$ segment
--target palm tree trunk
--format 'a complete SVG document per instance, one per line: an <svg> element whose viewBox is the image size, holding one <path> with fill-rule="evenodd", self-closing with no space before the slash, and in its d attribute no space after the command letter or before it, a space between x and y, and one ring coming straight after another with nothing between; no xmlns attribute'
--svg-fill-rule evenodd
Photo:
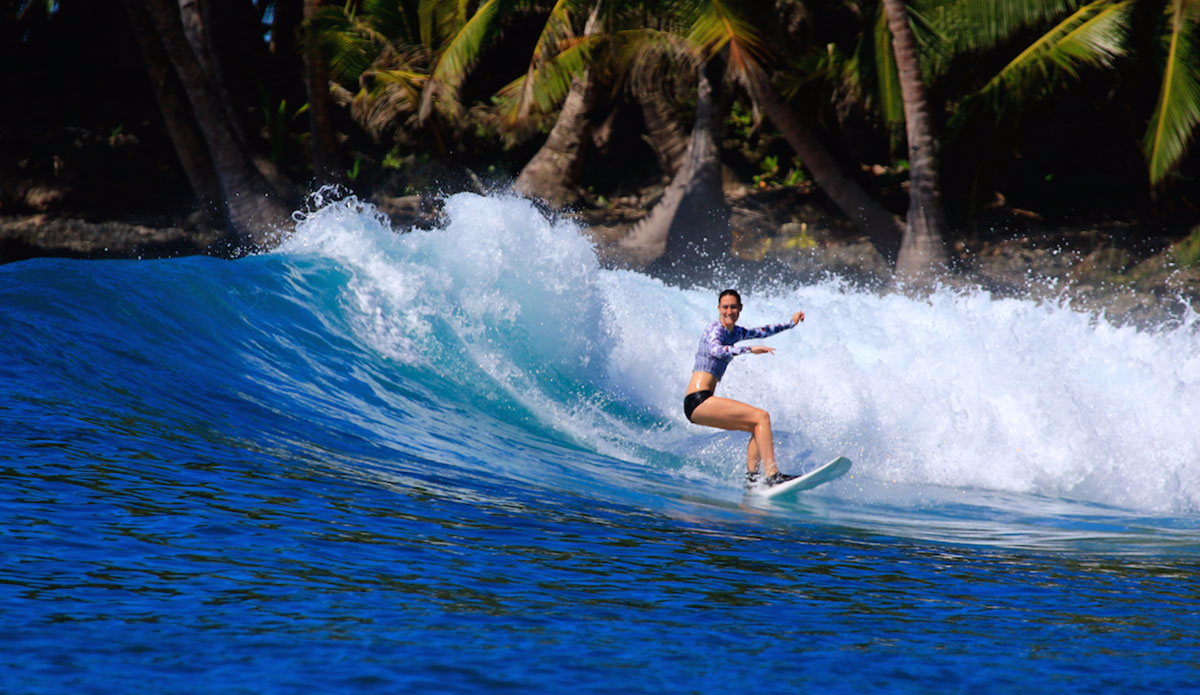
<svg viewBox="0 0 1200 695"><path fill-rule="evenodd" d="M678 170L686 155L689 138L687 132L682 128L678 127L670 117L662 100L655 95L638 93L637 98L640 105L646 128L646 140L654 151L666 179L671 179Z"/></svg>
<svg viewBox="0 0 1200 695"><path fill-rule="evenodd" d="M934 136L927 98L919 64L916 46L904 0L883 0L894 53L897 63L904 109L910 168L909 208L907 215L908 229L903 238L897 261L897 273L902 277L914 278L933 273L944 267L947 258L944 243L949 228L942 205L938 165L938 142Z"/></svg>
<svg viewBox="0 0 1200 695"><path fill-rule="evenodd" d="M557 119L545 143L521 171L513 185L514 190L523 195L540 199L556 207L572 205L580 200L577 185L590 135L591 128L588 117L595 101L596 81L592 69L586 69L584 74L573 79L570 90ZM600 3L595 4L585 26L585 35L594 35L600 31Z"/></svg>
<svg viewBox="0 0 1200 695"><path fill-rule="evenodd" d="M192 115L186 94L170 66L170 61L140 0L124 0L125 11L134 29L158 104L163 116L167 132L201 209L214 216L219 207L220 190L217 178L202 135Z"/></svg>
<svg viewBox="0 0 1200 695"><path fill-rule="evenodd" d="M304 53L304 74L309 106L310 144L315 178L318 184L347 184L346 169L342 163L336 139L336 133L333 123L333 106L330 94L330 81L328 63L323 50L310 40ZM309 21L316 15L322 0L304 0L304 18Z"/></svg>
<svg viewBox="0 0 1200 695"><path fill-rule="evenodd" d="M855 181L845 174L832 155L820 140L783 101L763 75L749 81L753 97L767 116L778 128L814 178L815 182L857 227L866 234L872 244L889 264L895 264L901 240L905 232L903 223Z"/></svg>
<svg viewBox="0 0 1200 695"><path fill-rule="evenodd" d="M713 82L706 73L709 66L702 66L698 73L697 108L691 139L681 165L660 200L645 218L636 224L617 246L631 265L642 266L652 263L661 267L684 265L694 266L696 261L710 260L725 255L731 248L730 211L725 199L722 186L717 111Z"/></svg>
<svg viewBox="0 0 1200 695"><path fill-rule="evenodd" d="M184 33L177 7L171 0L146 0L145 6L183 86L211 156L220 186L223 209L229 236L222 248L213 251L233 256L273 247L290 223L289 211L251 162L242 148L214 86L196 58Z"/></svg>

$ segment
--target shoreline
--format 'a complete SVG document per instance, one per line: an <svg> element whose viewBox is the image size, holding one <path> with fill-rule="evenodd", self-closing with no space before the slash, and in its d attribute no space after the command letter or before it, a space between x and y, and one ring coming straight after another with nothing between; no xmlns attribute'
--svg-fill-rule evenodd
<svg viewBox="0 0 1200 695"><path fill-rule="evenodd" d="M950 251L951 269L935 283L941 287L978 288L1001 298L1017 298L1066 303L1081 311L1102 314L1114 323L1151 327L1180 321L1189 311L1200 314L1200 261L1185 266L1178 262L1180 240L1161 235L1147 235L1128 223L1058 227L1011 218L969 240L957 241ZM720 268L752 279L809 282L836 275L853 286L880 291L893 286L891 270L865 238L844 221L790 195L744 193L730 195L734 246ZM0 217L0 264L43 257L90 259L155 259L204 254L224 236L221 230L187 220L111 219L96 221L47 213ZM620 257L615 242L626 226L645 214L645 207L634 197L605 207L558 214L577 223L593 242L605 267L636 269L669 281L670 273L631 266ZM422 195L393 198L378 195L371 202L399 229L436 227L439 205Z"/></svg>

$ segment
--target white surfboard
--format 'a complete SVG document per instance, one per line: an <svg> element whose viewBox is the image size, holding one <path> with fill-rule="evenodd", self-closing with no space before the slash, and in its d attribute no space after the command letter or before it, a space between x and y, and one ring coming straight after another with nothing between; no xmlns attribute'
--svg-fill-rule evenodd
<svg viewBox="0 0 1200 695"><path fill-rule="evenodd" d="M786 493L794 493L813 488L836 479L840 477L850 470L852 464L848 458L841 456L797 478L772 486L759 486L749 489L751 493L770 498L777 497Z"/></svg>

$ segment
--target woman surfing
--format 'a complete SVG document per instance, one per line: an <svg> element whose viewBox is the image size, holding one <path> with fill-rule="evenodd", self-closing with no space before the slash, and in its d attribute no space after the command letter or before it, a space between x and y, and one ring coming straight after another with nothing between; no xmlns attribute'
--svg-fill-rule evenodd
<svg viewBox="0 0 1200 695"><path fill-rule="evenodd" d="M719 319L707 326L702 335L684 401L684 414L692 423L729 430L747 431L751 433L747 454L746 486L751 487L762 481L771 486L796 478L779 472L776 464L769 413L764 410L739 401L714 396L715 388L733 357L742 354L771 354L775 348L758 345L750 347L733 345L741 340L765 338L793 327L805 319L802 310L795 313L790 323L772 324L749 329L736 325L743 305L737 290L727 289L720 293L718 301ZM760 476L759 463L764 467L765 479Z"/></svg>

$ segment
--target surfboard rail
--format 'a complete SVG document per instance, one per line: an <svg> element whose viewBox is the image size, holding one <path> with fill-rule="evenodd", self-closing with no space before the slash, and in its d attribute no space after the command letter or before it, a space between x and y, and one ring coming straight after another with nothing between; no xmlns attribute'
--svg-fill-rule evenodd
<svg viewBox="0 0 1200 695"><path fill-rule="evenodd" d="M811 489L841 477L850 470L852 463L846 456L840 456L792 480L772 486L759 486L749 489L750 493L769 498L777 497L786 493L792 493Z"/></svg>

